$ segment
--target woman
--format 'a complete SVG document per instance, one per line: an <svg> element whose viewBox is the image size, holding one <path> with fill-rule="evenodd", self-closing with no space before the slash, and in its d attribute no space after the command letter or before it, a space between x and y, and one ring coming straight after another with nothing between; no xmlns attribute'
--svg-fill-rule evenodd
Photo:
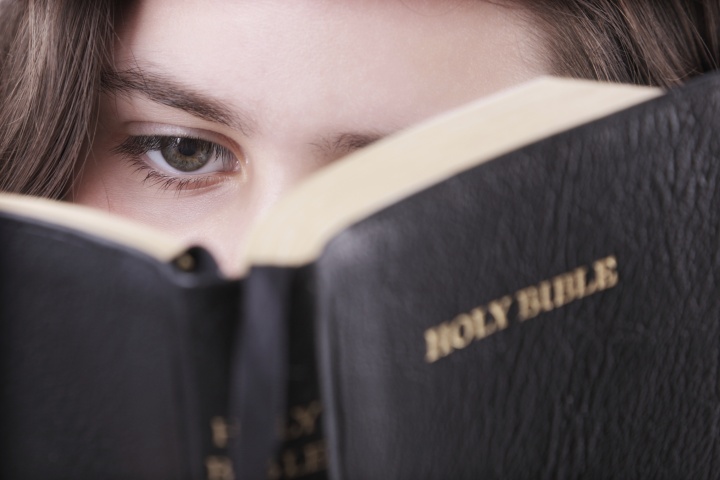
<svg viewBox="0 0 720 480"><path fill-rule="evenodd" d="M142 0L134 2L51 0L5 0L2 4L0 96L0 190L67 199L122 214L210 248L228 272L240 254L249 224L263 213L283 191L315 169L392 132L447 109L544 73L669 87L717 67L720 57L720 6L717 2L676 0L635 2L614 0L492 1L427 0L287 2Z"/></svg>

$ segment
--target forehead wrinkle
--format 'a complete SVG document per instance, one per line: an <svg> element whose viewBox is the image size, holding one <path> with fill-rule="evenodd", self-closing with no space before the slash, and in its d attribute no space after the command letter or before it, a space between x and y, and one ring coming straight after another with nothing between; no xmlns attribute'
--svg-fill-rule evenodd
<svg viewBox="0 0 720 480"><path fill-rule="evenodd" d="M194 91L191 87L185 86L162 74L143 70L139 68L118 70L106 69L101 75L101 89L107 93L124 94L140 93L154 102L184 111L194 116L238 130L246 136L256 131L255 123L247 113L241 113L229 109L220 101L198 92Z"/></svg>

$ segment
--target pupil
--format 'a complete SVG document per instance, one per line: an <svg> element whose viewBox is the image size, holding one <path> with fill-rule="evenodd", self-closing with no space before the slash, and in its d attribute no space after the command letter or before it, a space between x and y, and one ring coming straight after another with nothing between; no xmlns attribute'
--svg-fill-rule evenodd
<svg viewBox="0 0 720 480"><path fill-rule="evenodd" d="M182 138L178 143L177 148L179 153L184 156L194 156L197 152L197 141L193 139Z"/></svg>

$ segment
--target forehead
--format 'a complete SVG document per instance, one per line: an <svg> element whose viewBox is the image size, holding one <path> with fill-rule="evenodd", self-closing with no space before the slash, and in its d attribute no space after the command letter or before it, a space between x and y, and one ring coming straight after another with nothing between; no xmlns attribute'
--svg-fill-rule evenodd
<svg viewBox="0 0 720 480"><path fill-rule="evenodd" d="M328 122L346 122L383 111L388 121L403 124L428 115L525 79L529 64L528 48L536 38L515 11L482 1L394 0L171 0L138 1L119 26L116 53L117 68L151 68L199 90L209 92L233 105L262 112L269 119L298 115L315 118L318 113ZM330 105L342 105L342 111L328 111Z"/></svg>

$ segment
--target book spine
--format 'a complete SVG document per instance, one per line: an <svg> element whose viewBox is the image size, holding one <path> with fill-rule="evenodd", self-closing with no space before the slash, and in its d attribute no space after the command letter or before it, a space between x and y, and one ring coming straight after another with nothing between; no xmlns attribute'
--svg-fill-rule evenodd
<svg viewBox="0 0 720 480"><path fill-rule="evenodd" d="M288 313L286 326L290 340L287 346L288 355L287 390L287 407L281 435L282 443L271 463L268 478L275 480L300 478L308 480L318 480L327 478L327 465L326 448L322 422L322 405L316 354L316 331L315 324L316 316L312 269L306 268L296 271L290 291L289 303L292 307Z"/></svg>
<svg viewBox="0 0 720 480"><path fill-rule="evenodd" d="M327 478L327 462L322 423L322 407L315 354L314 303L311 269L255 268L246 280L244 324L241 330L236 366L232 405L239 421L239 435L235 446L232 450L236 466L242 474L239 478L296 479L317 480Z"/></svg>

